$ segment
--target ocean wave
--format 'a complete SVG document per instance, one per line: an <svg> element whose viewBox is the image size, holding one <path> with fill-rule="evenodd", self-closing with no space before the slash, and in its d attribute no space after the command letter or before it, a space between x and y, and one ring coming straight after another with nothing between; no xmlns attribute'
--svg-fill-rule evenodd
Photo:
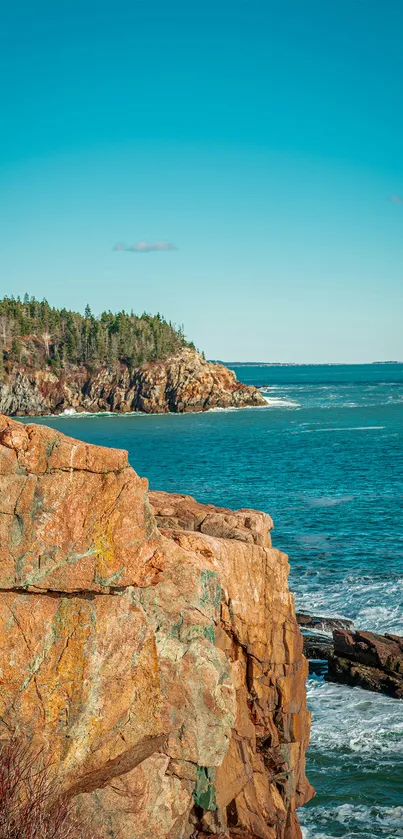
<svg viewBox="0 0 403 839"><path fill-rule="evenodd" d="M300 403L296 402L296 401L279 397L267 397L263 394L262 394L269 407L278 407L297 408L301 407Z"/></svg>
<svg viewBox="0 0 403 839"><path fill-rule="evenodd" d="M215 407L209 408L204 411L194 412L184 412L182 415L186 414L194 416L195 413L199 415L203 414L214 413L219 413L236 412L248 410L257 410L266 409L268 405L246 405L242 406ZM170 414L173 415L180 415L178 414ZM267 401L264 396L265 401Z"/></svg>
<svg viewBox="0 0 403 839"><path fill-rule="evenodd" d="M391 698L385 695L368 692L360 688L325 682L317 679L309 679L307 685L308 704L313 714L313 723L311 733L311 750L326 753L336 752L334 760L349 761L353 762L365 760L367 764L377 765L390 758L403 757L403 724L401 700ZM328 771L327 766L323 766L323 772Z"/></svg>
<svg viewBox="0 0 403 839"><path fill-rule="evenodd" d="M394 837L403 837L403 806L385 807L344 803L337 806L325 808L318 806L305 807L299 810L299 814L302 830L303 839L333 839L340 835L339 830L341 825L349 831L345 836L360 836L364 839L374 839L380 837L386 837L390 839ZM337 833L317 832L316 825L323 829L329 825L331 830L337 830Z"/></svg>
<svg viewBox="0 0 403 839"><path fill-rule="evenodd" d="M42 418L65 419L77 419L102 418L118 418L132 416L148 416L150 415L140 411L120 412L102 411L96 412L78 411L66 409L66 410L59 414L52 414Z"/></svg>
<svg viewBox="0 0 403 839"><path fill-rule="evenodd" d="M304 408L321 408L327 410L338 408L353 409L376 407L388 407L402 403L403 399L402 386L392 387L389 393L383 388L378 390L379 385L362 385L354 386L350 383L342 384L318 385L310 383L278 384L261 384L260 389L263 394L270 393L281 398L300 401ZM388 388L391 383L385 383Z"/></svg>
<svg viewBox="0 0 403 839"><path fill-rule="evenodd" d="M382 633L389 632L403 635L403 577L386 575L386 579L364 575L354 576L350 575L326 584L322 572L320 578L320 586L312 587L312 578L301 579L300 573L293 588L297 610L314 614L336 615L353 621L358 629Z"/></svg>
<svg viewBox="0 0 403 839"><path fill-rule="evenodd" d="M381 806L370 793L373 804L356 804L354 783L357 783L357 794L362 787L361 775L373 775L377 783L384 773L385 780L403 760L403 733L402 702L384 695L369 692L359 688L325 682L319 678L312 676L308 679L307 688L308 706L312 712L311 740L307 758L315 775L314 781L319 795L323 786L331 796L321 804L319 800L298 811L304 839L335 839L341 836L373 839L403 837L403 807L399 806ZM353 778L351 786L341 783L337 786L337 776L344 779ZM329 771L335 786L333 793L328 787Z"/></svg>
<svg viewBox="0 0 403 839"><path fill-rule="evenodd" d="M54 414L42 415L35 417L22 417L22 419L29 419L29 421L40 419L51 419L55 420L64 419L83 419L106 418L145 417L154 417L158 416L160 418L169 416L172 417L194 416L196 414L200 416L211 413L222 413L247 410L267 409L268 405L247 405L245 406L213 407L208 409L194 412L169 412L159 413L136 411L119 412L103 411L96 412L78 411L71 409L67 409L59 414Z"/></svg>
<svg viewBox="0 0 403 839"><path fill-rule="evenodd" d="M222 413L231 412L239 410L240 409L234 406L223 408L225 407L216 407L210 408L206 411L200 413ZM265 406L255 406L257 407L263 407Z"/></svg>
<svg viewBox="0 0 403 839"><path fill-rule="evenodd" d="M333 432L356 431L383 430L386 427L384 426L358 426L354 427L326 427L315 429L306 429L295 433L312 433Z"/></svg>

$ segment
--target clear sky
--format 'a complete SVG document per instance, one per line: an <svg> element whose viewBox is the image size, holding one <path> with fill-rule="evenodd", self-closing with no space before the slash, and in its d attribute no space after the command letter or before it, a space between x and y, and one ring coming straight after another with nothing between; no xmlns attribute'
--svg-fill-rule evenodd
<svg viewBox="0 0 403 839"><path fill-rule="evenodd" d="M0 294L28 294L82 311L88 301L93 311L122 308L161 313L179 324L209 358L305 362L403 359L403 1L399 0L137 0L20 0L1 5L0 70L2 81L0 148Z"/></svg>

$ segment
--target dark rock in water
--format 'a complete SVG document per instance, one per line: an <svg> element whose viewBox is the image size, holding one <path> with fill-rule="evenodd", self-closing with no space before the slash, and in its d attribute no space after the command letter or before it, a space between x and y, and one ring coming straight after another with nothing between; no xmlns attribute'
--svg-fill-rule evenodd
<svg viewBox="0 0 403 839"><path fill-rule="evenodd" d="M305 656L310 660L328 660L332 654L334 649L333 640L327 637L309 634L311 635L303 636L303 651Z"/></svg>
<svg viewBox="0 0 403 839"><path fill-rule="evenodd" d="M385 693L395 698L403 698L403 637L388 634L384 636L368 632L352 632L344 630L335 630L333 634L334 648L334 653L328 660L328 673L325 677L328 681L337 682L355 686L356 685L368 690Z"/></svg>
<svg viewBox="0 0 403 839"><path fill-rule="evenodd" d="M305 613L300 613L296 613L297 622L300 627L308 628L320 633L321 632L332 632L336 629L353 629L354 625L353 621L345 619L321 616L315 616Z"/></svg>
<svg viewBox="0 0 403 839"><path fill-rule="evenodd" d="M311 660L308 662L309 666L309 673L315 675L319 677L324 677L327 672L327 662L320 660Z"/></svg>
<svg viewBox="0 0 403 839"><path fill-rule="evenodd" d="M375 692L384 693L394 698L403 698L403 681L378 669L355 663L350 660L335 656L328 659L328 671L324 677L326 681L332 682L336 682L353 686L358 686L364 689Z"/></svg>

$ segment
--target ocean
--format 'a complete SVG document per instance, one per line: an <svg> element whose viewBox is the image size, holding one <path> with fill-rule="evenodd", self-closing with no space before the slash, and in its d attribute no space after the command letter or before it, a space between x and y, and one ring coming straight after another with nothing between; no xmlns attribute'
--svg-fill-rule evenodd
<svg viewBox="0 0 403 839"><path fill-rule="evenodd" d="M244 366L234 367L240 380L261 387L267 403L263 408L214 410L201 414L151 416L137 415L79 415L37 420L88 442L128 449L131 464L140 475L148 477L151 488L191 494L199 500L233 508L250 507L270 512L275 522L273 544L290 555L290 583L299 611L353 619L357 628L403 635L403 365L368 365L271 367ZM313 717L311 744L307 756L308 776L318 795L299 813L305 839L334 839L338 837L369 839L403 837L403 702L355 688L325 683L321 675L311 675L308 682L308 698Z"/></svg>

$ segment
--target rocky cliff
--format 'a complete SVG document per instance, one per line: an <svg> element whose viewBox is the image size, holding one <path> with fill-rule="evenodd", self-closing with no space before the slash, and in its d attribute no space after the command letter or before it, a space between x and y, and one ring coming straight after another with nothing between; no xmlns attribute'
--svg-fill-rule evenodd
<svg viewBox="0 0 403 839"><path fill-rule="evenodd" d="M198 504L189 497L147 492L147 482L130 469L125 452L82 444L44 426L22 424L0 416L0 738L7 739L14 732L49 751L60 791L69 797L78 813L89 818L103 839L183 839L208 835L249 839L297 839L301 836L295 810L313 795L305 776L305 751L309 740L310 717L306 709L305 682L308 667L302 653L302 641L287 583L288 557L271 547L269 516L250 510L231 511Z"/></svg>
<svg viewBox="0 0 403 839"><path fill-rule="evenodd" d="M110 368L68 367L58 374L46 369L34 371L21 365L17 366L0 381L0 412L9 416L56 414L72 408L78 411L99 412L103 411L122 412L140 411L150 413L201 411L214 407L236 407L264 405L265 401L257 388L245 385L237 381L235 374L222 365L208 362L198 353L191 349L185 348L174 355L162 361L149 362L131 372L126 365Z"/></svg>

